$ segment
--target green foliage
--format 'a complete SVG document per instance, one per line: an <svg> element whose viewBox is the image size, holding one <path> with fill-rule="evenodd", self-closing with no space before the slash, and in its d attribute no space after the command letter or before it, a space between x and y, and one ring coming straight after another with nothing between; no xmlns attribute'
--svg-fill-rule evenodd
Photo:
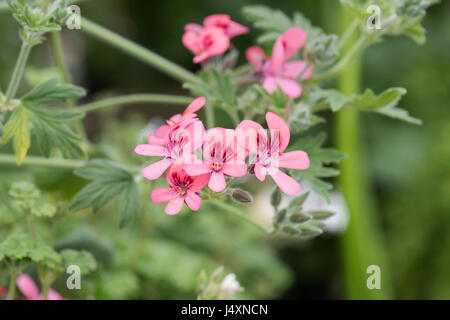
<svg viewBox="0 0 450 320"><path fill-rule="evenodd" d="M97 264L95 259L91 253L87 251L79 251L71 249L66 249L60 252L66 270L70 265L76 265L79 267L82 274L86 275L96 270L97 268Z"/></svg>
<svg viewBox="0 0 450 320"><path fill-rule="evenodd" d="M66 9L67 5L65 0L56 0L52 1L48 4L42 1L32 0L31 1L25 0L7 0L9 6L12 12L14 17L24 29L24 30L35 33L43 33L53 31L61 30L60 24L67 14Z"/></svg>
<svg viewBox="0 0 450 320"><path fill-rule="evenodd" d="M299 27L305 30L308 35L307 43L309 43L321 35L323 35L323 31L319 28L313 26L305 16L299 12L294 12L292 19L290 18L281 11L272 9L265 6L255 5L257 6L245 6L242 10L245 17L253 23L255 28L263 30L264 33L257 39L258 42L263 43L274 43L277 38L284 32L289 29L295 27Z"/></svg>
<svg viewBox="0 0 450 320"><path fill-rule="evenodd" d="M91 160L83 167L76 169L75 174L80 177L92 181L79 192L74 198L70 208L73 212L92 207L95 214L112 199L120 194L119 203L120 227L126 226L138 215L140 208L138 190L132 174L107 160Z"/></svg>
<svg viewBox="0 0 450 320"><path fill-rule="evenodd" d="M343 108L351 108L363 111L374 112L393 118L414 124L421 124L421 120L411 117L406 110L396 107L401 99L406 93L406 89L402 88L390 88L377 95L370 89L366 89L362 94L358 95L346 96L334 89L319 89L312 94L317 103L322 102L329 106L331 110L335 112L340 110Z"/></svg>
<svg viewBox="0 0 450 320"><path fill-rule="evenodd" d="M333 168L327 167L326 165L339 163L338 162L345 158L344 154L332 148L323 148L322 146L326 138L326 134L323 133L313 137L309 136L302 137L296 140L295 144L295 149L299 149L304 150L308 154L310 161L310 167L306 170L291 170L291 174L294 178L306 180L310 185L312 189L329 202L330 198L328 191L333 188L331 184L322 180L322 178L330 178L338 175L339 171Z"/></svg>
<svg viewBox="0 0 450 320"><path fill-rule="evenodd" d="M63 110L42 106L47 103L64 102L69 99L75 99L85 95L85 91L81 88L67 84L58 84L58 79L50 79L34 88L22 98L20 104L14 110L3 131L2 142L4 145L13 137L17 163L21 164L27 153L30 143L30 127L32 127L32 132L36 135L38 143L42 153L48 158L51 154L52 148L54 147L61 151L62 155L67 158L79 158L84 154L80 146L81 138L72 132L66 124L81 119L85 114L76 110Z"/></svg>

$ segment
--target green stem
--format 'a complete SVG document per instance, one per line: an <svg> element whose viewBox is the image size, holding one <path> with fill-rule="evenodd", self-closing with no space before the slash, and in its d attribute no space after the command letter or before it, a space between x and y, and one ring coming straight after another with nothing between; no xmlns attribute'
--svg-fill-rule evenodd
<svg viewBox="0 0 450 320"><path fill-rule="evenodd" d="M138 59L181 81L192 81L197 82L198 80L196 76L192 73L168 60L149 50L107 29L84 18L82 20L82 31L83 31L89 34Z"/></svg>
<svg viewBox="0 0 450 320"><path fill-rule="evenodd" d="M131 95L127 95L109 98L90 103L79 107L78 109L84 112L88 112L95 111L100 109L128 104L143 103L153 103L180 104L184 105L188 104L192 102L192 98L184 96L179 96L156 94L133 94Z"/></svg>
<svg viewBox="0 0 450 320"><path fill-rule="evenodd" d="M38 236L35 228L33 216L32 217L31 213L27 213L30 215L27 218L27 222L31 233L34 241L36 244L38 241Z"/></svg>
<svg viewBox="0 0 450 320"><path fill-rule="evenodd" d="M71 82L71 78L65 63L64 59L62 43L59 31L54 31L52 32L51 33L51 37L52 49L56 65L60 74L61 79L63 83L69 83Z"/></svg>
<svg viewBox="0 0 450 320"><path fill-rule="evenodd" d="M357 18L355 18L349 27L345 29L345 31L341 37L340 38L337 47L340 51L343 47L343 46L347 44L347 43L351 38L354 34L356 30L357 30L360 23L359 19Z"/></svg>
<svg viewBox="0 0 450 320"><path fill-rule="evenodd" d="M26 64L28 58L32 47L24 41L22 45L16 65L14 69L13 74L7 89L5 96L5 104L8 104L14 97L16 93L25 68Z"/></svg>
<svg viewBox="0 0 450 320"><path fill-rule="evenodd" d="M228 212L241 219L251 224L256 227L263 232L268 234L269 230L264 226L245 214L239 209L226 203L222 201L209 201L209 203L217 207L218 208Z"/></svg>
<svg viewBox="0 0 450 320"><path fill-rule="evenodd" d="M18 275L16 271L10 270L10 280L9 287L8 291L7 300L14 300L15 297L16 283Z"/></svg>
<svg viewBox="0 0 450 320"><path fill-rule="evenodd" d="M370 42L365 36L361 36L358 40L334 66L328 70L318 75L313 79L314 83L320 83L335 77L341 73L347 67L349 63L353 62L358 55Z"/></svg>
<svg viewBox="0 0 450 320"><path fill-rule="evenodd" d="M205 129L210 129L215 127L215 118L213 105L211 103L207 102L205 106L205 110L206 122L207 128Z"/></svg>

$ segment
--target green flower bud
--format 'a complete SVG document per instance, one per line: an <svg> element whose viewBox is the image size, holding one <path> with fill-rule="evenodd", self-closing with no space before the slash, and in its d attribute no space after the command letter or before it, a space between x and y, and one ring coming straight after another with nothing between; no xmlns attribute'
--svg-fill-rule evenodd
<svg viewBox="0 0 450 320"><path fill-rule="evenodd" d="M231 190L231 199L239 203L249 203L253 201L253 198L251 194L243 189L236 188Z"/></svg>
<svg viewBox="0 0 450 320"><path fill-rule="evenodd" d="M335 35L328 35L322 34L315 39L307 46L305 50L305 54L307 61L317 65L327 65L331 63L337 59L339 55L337 48L337 41L338 37Z"/></svg>

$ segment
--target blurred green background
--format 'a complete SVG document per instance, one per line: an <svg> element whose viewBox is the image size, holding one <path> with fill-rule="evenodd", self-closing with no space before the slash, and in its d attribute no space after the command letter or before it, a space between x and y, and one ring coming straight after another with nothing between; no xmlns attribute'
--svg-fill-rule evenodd
<svg viewBox="0 0 450 320"><path fill-rule="evenodd" d="M431 7L424 23L428 33L426 45L418 46L407 38L391 38L368 49L363 56L360 88L371 87L376 93L392 86L406 87L408 93L400 105L425 122L422 127L414 126L374 115L361 115L360 122L361 166L370 195L368 206L376 216L376 239L369 238L364 241L380 241L389 267L389 292L384 297L403 299L450 299L450 107L450 1ZM265 239L253 228L213 210L202 215L182 214L175 219L162 215L160 207L152 205L148 197L149 183L145 183L142 193L146 201L143 213L131 228L117 232L116 217L104 212L97 215L70 218L61 228L59 246L75 246L92 249L102 264L101 271L91 278L79 296L102 298L194 298L197 274L203 267L210 271L223 264L228 272L234 272L245 288L242 298L285 299L318 298L326 299L365 298L370 295L363 291L355 292L348 289L360 278L344 271L343 260L354 253L341 234L325 234L311 241L302 242L283 239ZM192 64L192 54L181 45L184 24L191 22L200 23L205 16L214 13L227 13L236 21L248 26L240 11L244 5L257 4L275 5L286 13L300 11L329 33L338 33L339 13L335 1L327 0L240 1L182 0L158 1L118 0L85 1L80 4L82 15L133 40L192 71L196 71L198 67ZM63 30L64 48L75 83L88 89L87 102L107 94L152 93L188 94L179 83L79 31ZM137 161L130 151L140 131L152 116L167 117L183 108L154 105L139 105L87 116L85 123L90 139L103 145L106 152L124 161ZM3 89L9 79L20 44L16 24L8 14L2 13L0 20L0 34L2 46L0 53L0 82ZM50 45L46 42L33 52L27 78L31 83L39 68L46 68L52 65ZM74 188L71 175L55 175L43 188ZM236 47L242 52L255 41L257 31L232 39ZM0 180L13 181L26 174L24 170L2 172ZM367 266L356 265L364 274ZM34 175L49 175L45 172L34 171ZM334 124L334 116L329 116L329 124ZM330 144L334 141L331 129ZM239 61L245 62L242 53Z"/></svg>

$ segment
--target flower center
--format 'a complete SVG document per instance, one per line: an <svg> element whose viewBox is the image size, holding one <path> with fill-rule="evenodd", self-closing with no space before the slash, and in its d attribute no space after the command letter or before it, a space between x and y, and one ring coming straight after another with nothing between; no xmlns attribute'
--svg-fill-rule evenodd
<svg viewBox="0 0 450 320"><path fill-rule="evenodd" d="M179 186L178 190L178 194L182 196L184 196L187 192L187 187L185 186Z"/></svg>
<svg viewBox="0 0 450 320"><path fill-rule="evenodd" d="M212 164L212 169L217 172L218 171L220 171L222 167L222 164L217 161L214 161Z"/></svg>

